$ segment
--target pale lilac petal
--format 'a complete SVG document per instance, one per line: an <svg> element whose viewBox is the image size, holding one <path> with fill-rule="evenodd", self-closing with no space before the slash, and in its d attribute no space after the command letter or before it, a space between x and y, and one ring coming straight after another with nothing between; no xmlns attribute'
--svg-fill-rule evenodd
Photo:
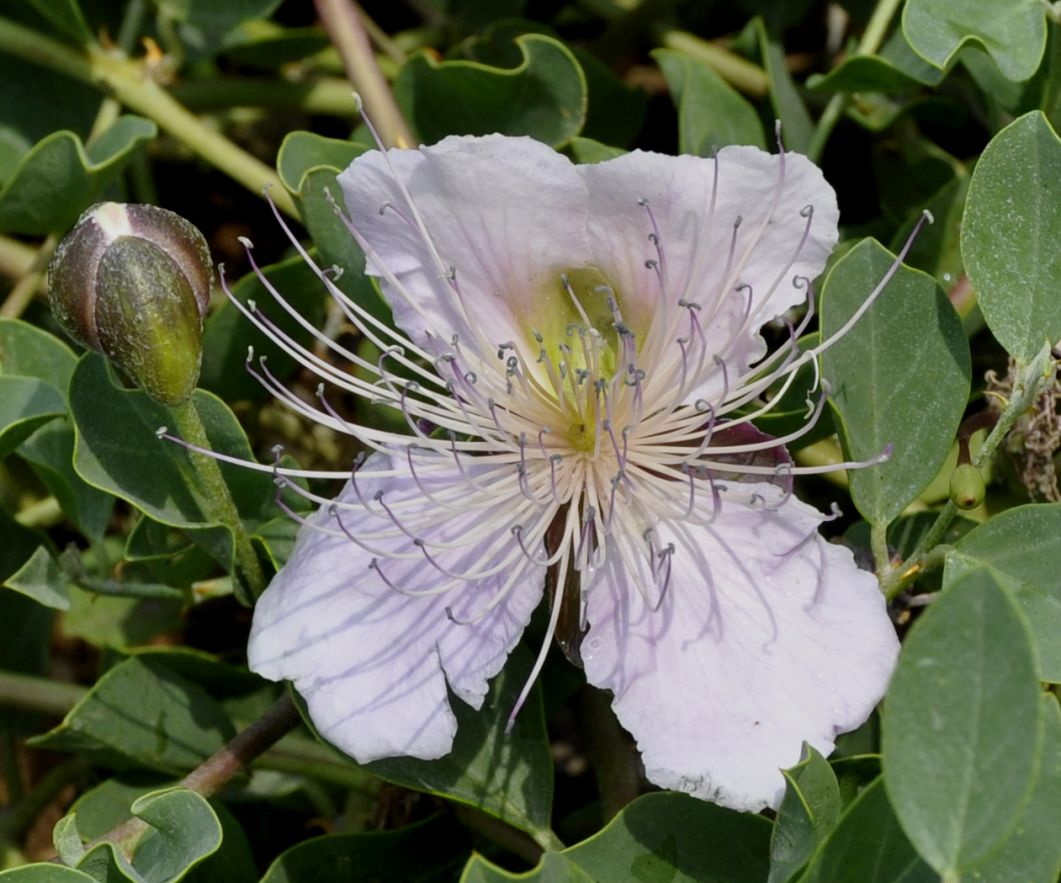
<svg viewBox="0 0 1061 883"><path fill-rule="evenodd" d="M389 160L411 195L445 268L453 267L464 304L463 310L436 259L415 227L412 213L381 153L373 152L360 157L338 177L353 225L367 240L383 265L398 279L430 321L418 314L385 283L381 286L395 312L396 323L422 345L427 332L448 342L454 333L464 340L476 339L469 322L480 329L491 346L515 340L538 355L529 332L558 305L566 312L571 308L559 283L560 274L583 265L587 259L585 186L569 160L532 138L449 137L431 147L389 151ZM378 275L381 269L370 261L367 272Z"/></svg>
<svg viewBox="0 0 1061 883"><path fill-rule="evenodd" d="M477 708L481 706L489 679L499 672L541 598L545 572L526 558L505 572L433 597L409 597L389 587L370 565L373 555L341 535L337 537L302 527L292 556L256 604L248 654L251 669L272 680L290 680L307 702L311 718L322 735L361 763L396 755L433 759L449 752L457 725L447 697L447 683L458 697ZM511 537L504 507L458 511L430 539L447 542L468 533L485 518L496 520L497 532L464 548L434 552L435 562L449 570L481 570ZM377 454L368 459L357 485L368 501L381 489L392 507L404 501L419 501L423 510L433 506L409 475L371 479L370 473L400 468L404 460ZM390 582L407 591L427 590L447 579L422 557L381 560L380 565ZM340 512L345 528L357 537L375 536L393 525L384 518L356 510ZM377 546L397 552L417 552L411 541L399 532L397 537L371 540ZM508 576L517 576L504 600L472 624L464 624L485 608ZM459 475L440 475L420 480L433 492L464 481ZM329 531L337 528L335 518L321 509L311 522ZM356 504L358 497L349 483L336 500L341 504Z"/></svg>
<svg viewBox="0 0 1061 883"><path fill-rule="evenodd" d="M611 555L605 571L587 593L589 631L581 645L588 681L615 693L614 707L620 721L637 739L650 781L740 810L755 811L778 804L785 785L779 770L797 764L804 739L826 755L833 749L835 735L861 725L883 695L899 646L874 577L855 566L850 551L822 540L816 529L823 516L794 498L778 500L779 490L763 484L762 495L781 504L776 512L725 500L713 525L657 526L660 544L675 542L672 575L658 610L649 610L629 576Z"/></svg>
<svg viewBox="0 0 1061 883"><path fill-rule="evenodd" d="M666 300L674 306L681 299L701 304L706 336L719 351L741 326L748 311L746 291L735 291L736 286L751 286L753 301L748 329L732 353L723 356L745 366L765 352L757 328L806 299L806 289L793 285L794 276L817 277L837 239L838 210L834 193L817 167L800 154L786 153L781 179L781 158L752 147L732 146L719 150L716 189L715 159L686 156L674 157L636 151L606 162L578 167L589 188L593 262L609 271L618 285L624 321L643 337L652 321L660 316L661 287L655 271L644 263L659 258L649 235L658 227L665 269ZM733 284L723 289L735 224L740 217L731 266L740 267ZM808 237L796 254L808 220L800 214L807 205L814 208Z"/></svg>

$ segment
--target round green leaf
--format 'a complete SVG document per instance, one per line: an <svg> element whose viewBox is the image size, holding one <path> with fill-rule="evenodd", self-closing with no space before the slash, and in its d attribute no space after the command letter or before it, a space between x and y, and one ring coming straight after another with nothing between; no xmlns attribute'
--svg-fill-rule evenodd
<svg viewBox="0 0 1061 883"><path fill-rule="evenodd" d="M199 794L184 788L176 788L146 795L136 800L131 807L132 813L153 827L138 843L133 858L133 865L147 883L175 883L197 864L217 851L222 841L222 829L220 821L207 800Z"/></svg>
<svg viewBox="0 0 1061 883"><path fill-rule="evenodd" d="M1057 581L1061 568L1061 503L1020 506L1003 512L971 531L948 553L944 575L944 586L952 584L971 570L986 567L1026 614L1037 647L1040 679L1061 684L1061 584Z"/></svg>
<svg viewBox="0 0 1061 883"><path fill-rule="evenodd" d="M902 827L923 858L940 873L955 875L985 858L1005 839L1029 798L1035 775L1042 736L1042 711L1034 651L1024 618L988 570L979 568L953 583L923 615L908 635L883 708L883 769L888 793Z"/></svg>
<svg viewBox="0 0 1061 883"><path fill-rule="evenodd" d="M57 417L65 415L66 403L63 395L53 386L36 378L0 375L0 460L8 455L39 428Z"/></svg>
<svg viewBox="0 0 1061 883"><path fill-rule="evenodd" d="M863 461L877 456L892 446L889 461L850 473L852 498L867 521L886 524L898 516L905 506L934 478L949 451L967 401L970 382L970 359L967 341L957 314L931 276L901 266L882 294L855 326L821 356L822 374L831 386L831 402L847 456ZM877 242L866 238L835 263L823 284L821 325L825 339L830 339L858 308L895 261L892 255Z"/></svg>
<svg viewBox="0 0 1061 883"><path fill-rule="evenodd" d="M1061 250L1056 246L1061 239L1061 142L1042 112L1035 111L1017 119L994 137L976 165L969 188L961 238L961 252L971 281L976 289L983 316L995 337L1011 355L1028 363L1045 345L1061 339L1061 299L1057 294L1057 281L1061 276Z"/></svg>
<svg viewBox="0 0 1061 883"><path fill-rule="evenodd" d="M140 145L156 136L157 128L153 122L138 116L122 116L89 145L83 145L80 138L71 131L57 131L38 142L22 159L0 192L0 229L31 235L41 235L70 228L86 208L99 199L104 187L118 174Z"/></svg>
<svg viewBox="0 0 1061 883"><path fill-rule="evenodd" d="M37 378L48 383L65 394L78 359L67 345L48 332L20 320L0 318L0 375L18 375Z"/></svg>
<svg viewBox="0 0 1061 883"><path fill-rule="evenodd" d="M1027 80L1034 74L1044 53L1046 44L1045 5L1039 0L908 0L903 10L902 28L907 40L916 52L940 69L946 69L965 43L980 43L990 54L1006 77L1014 81Z"/></svg>
<svg viewBox="0 0 1061 883"><path fill-rule="evenodd" d="M538 34L528 34L515 40L523 54L523 64L511 69L496 68L469 61L436 61L426 54L413 55L402 68L395 83L395 94L405 114L424 142L432 143L450 134L482 135L496 132L507 135L529 135L554 147L563 146L580 132L586 116L587 90L584 74L570 50L554 38Z"/></svg>
<svg viewBox="0 0 1061 883"><path fill-rule="evenodd" d="M158 521L178 527L193 527L211 523L209 501L203 497L187 451L180 445L157 438L158 427L175 425L170 411L138 390L125 390L112 381L103 358L91 352L82 358L71 382L70 406L77 430L74 460L78 474L88 483L127 500ZM213 449L246 460L254 460L247 439L231 411L216 396L197 390L192 401L205 427ZM222 464L221 468L241 516L252 519L270 515L274 492L270 474Z"/></svg>

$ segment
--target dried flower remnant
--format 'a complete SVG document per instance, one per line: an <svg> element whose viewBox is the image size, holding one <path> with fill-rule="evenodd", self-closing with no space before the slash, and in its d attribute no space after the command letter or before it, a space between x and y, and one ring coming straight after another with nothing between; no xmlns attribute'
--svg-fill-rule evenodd
<svg viewBox="0 0 1061 883"><path fill-rule="evenodd" d="M1061 412L1058 407L1061 402L1061 368L1055 367L1053 383L1045 388L1028 412L1019 418L1003 443L1003 448L1018 468L1021 482L1033 500L1061 502L1055 458L1061 444ZM1000 411L999 403L1007 401L1012 393L1017 374L1016 362L1010 357L1006 377L1001 378L992 370L985 374L986 387L985 392L992 407ZM1056 358L1061 347L1055 347L1054 354Z"/></svg>
<svg viewBox="0 0 1061 883"><path fill-rule="evenodd" d="M451 137L429 148L365 153L341 175L345 221L394 312L395 331L347 299L292 238L352 324L384 354L375 364L324 338L262 277L277 305L341 358L376 377L366 383L291 340L257 304L236 305L271 339L322 378L316 404L299 401L259 365L250 369L293 410L356 438L370 453L344 475L273 468L279 483L320 506L303 524L293 555L257 604L249 650L250 666L268 678L293 680L321 734L362 763L395 754L434 759L449 752L457 726L447 692L477 708L542 598L545 585L578 584L582 659L589 682L613 692L616 715L638 741L649 780L742 810L777 804L785 786L778 770L798 762L803 740L828 753L837 734L862 724L883 693L899 648L875 579L817 533L826 516L792 496L792 476L821 469L795 467L783 447L813 426L825 396L810 404L807 426L783 438L767 438L751 425L788 391L798 370L851 327L887 282L885 278L837 336L804 353L795 343L814 313L810 285L837 239L835 197L816 167L799 155L728 146L711 159L635 152L597 165L577 166L531 138ZM329 401L329 386L404 414L407 435L347 421ZM805 302L809 311L786 345L768 356L759 328ZM297 486L297 476L347 480L334 501ZM520 703L545 659L563 604L553 603L548 633Z"/></svg>

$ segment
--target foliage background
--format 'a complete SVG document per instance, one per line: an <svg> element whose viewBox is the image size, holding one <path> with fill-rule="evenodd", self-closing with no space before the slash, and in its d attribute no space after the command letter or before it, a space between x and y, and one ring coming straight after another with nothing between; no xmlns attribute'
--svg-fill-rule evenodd
<svg viewBox="0 0 1061 883"><path fill-rule="evenodd" d="M350 27L321 27L344 3L265 0L0 0L0 548L1 860L11 881L503 880L518 871L540 880L838 881L1056 881L1061 870L1061 719L1053 686L1061 680L1061 512L1053 463L1059 433L1052 351L1061 334L1061 143L1061 49L1053 9L1037 0L865 0L730 3L669 0L432 0L364 4L377 66L341 60ZM344 291L386 315L324 193L338 171L371 143L357 117L350 76L388 139L402 135L384 97L391 88L413 144L457 133L529 134L586 163L634 148L705 155L734 142L773 148L778 119L786 147L817 160L840 197L843 242L819 286L823 330L837 329L881 279L924 208L934 215L881 300L821 365L834 390L830 421L794 454L806 466L895 449L889 463L833 481L804 480L799 494L824 509L837 500L846 515L830 527L878 572L906 641L881 717L842 739L829 762L812 752L788 774L788 791L779 813L745 816L674 794L643 793L634 755L603 700L555 653L512 739L502 737L503 714L528 662L517 653L480 716L464 710L454 755L431 764L396 759L359 768L299 728L254 758L250 772L181 781L240 731L267 729L278 690L244 669L248 590L231 573L242 530L268 572L289 554L295 529L275 508L270 476L224 468L241 527L217 509L187 454L156 439L155 427L180 421L59 333L43 296L50 253L85 208L102 198L164 205L198 224L241 299L262 294L237 238L250 236L268 274L318 326L346 334L259 195L263 184L325 261L344 268ZM213 447L270 462L274 444L306 467L347 464L356 451L320 426L308 432L243 371L247 344L270 351L220 298L205 321L203 373L194 406ZM959 516L949 486L960 452L988 483L984 501ZM313 395L294 363L273 351L269 367L298 393ZM790 407L763 420L762 429L781 435L804 410L798 390Z"/></svg>

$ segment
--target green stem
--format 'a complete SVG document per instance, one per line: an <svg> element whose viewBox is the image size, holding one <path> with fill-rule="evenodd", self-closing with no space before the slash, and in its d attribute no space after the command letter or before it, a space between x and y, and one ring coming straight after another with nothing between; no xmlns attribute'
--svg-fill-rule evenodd
<svg viewBox="0 0 1061 883"><path fill-rule="evenodd" d="M265 577L247 532L216 460L195 451L190 451L189 456L198 476L201 490L211 510L208 514L232 532L236 562L255 598L265 589ZM202 448L211 448L211 443L191 398L171 409L181 436L189 443Z"/></svg>
<svg viewBox="0 0 1061 883"><path fill-rule="evenodd" d="M34 262L37 250L17 240L4 236L0 236L0 274L12 278L19 278L25 275L31 268Z"/></svg>
<svg viewBox="0 0 1061 883"><path fill-rule="evenodd" d="M344 67L351 82L363 101L367 112L386 146L412 147L418 143L408 126L378 65L362 20L362 12L353 0L314 0L315 6L325 29L343 61Z"/></svg>
<svg viewBox="0 0 1061 883"><path fill-rule="evenodd" d="M455 803L451 805L455 815L465 827L482 835L518 856L532 866L538 865L544 850L543 846L524 832L509 825L496 817L478 811L470 806Z"/></svg>
<svg viewBox="0 0 1061 883"><path fill-rule="evenodd" d="M4 670L0 670L0 707L14 707L58 717L64 717L88 692L86 688L77 685Z"/></svg>
<svg viewBox="0 0 1061 883"><path fill-rule="evenodd" d="M210 129L147 76L144 66L122 57L115 57L96 46L73 47L6 19L0 18L0 50L98 87L132 110L149 118L199 156L257 194L266 186L272 187L271 195L278 208L295 219L299 215L292 199L273 170L222 135Z"/></svg>
<svg viewBox="0 0 1061 883"><path fill-rule="evenodd" d="M58 243L58 237L53 234L46 239L38 250L28 271L14 286L0 307L0 318L18 318L28 307L45 280L47 273L47 266Z"/></svg>
<svg viewBox="0 0 1061 883"><path fill-rule="evenodd" d="M323 78L308 82L291 82L247 77L241 78L231 77L223 79L207 79L189 80L172 87L169 93L191 109L208 109L238 107L277 108L293 108L308 113L352 118L358 113L356 100L347 81L339 78Z"/></svg>
<svg viewBox="0 0 1061 883"><path fill-rule="evenodd" d="M890 573L891 569L891 564L887 541L887 524L879 523L872 523L870 530L870 542L875 564L875 568L878 579L883 583Z"/></svg>
<svg viewBox="0 0 1061 883"><path fill-rule="evenodd" d="M761 98L769 92L769 79L765 69L716 44L680 30L664 30L658 39L662 46L682 52L708 65L725 80L742 92L754 98Z"/></svg>
<svg viewBox="0 0 1061 883"><path fill-rule="evenodd" d="M879 0L855 51L855 55L873 55L878 51L891 21L903 0ZM818 121L808 152L808 157L815 162L819 162L826 143L846 107L849 96L843 92L837 92L831 98Z"/></svg>
<svg viewBox="0 0 1061 883"><path fill-rule="evenodd" d="M1031 362L1020 366L1011 397L994 427L971 462L977 470L989 463L1013 426L1052 381L1057 366L1048 343ZM948 500L932 525L908 559L892 571L889 577L881 583L887 600L893 600L925 569L931 554L938 545L959 510L953 501Z"/></svg>

